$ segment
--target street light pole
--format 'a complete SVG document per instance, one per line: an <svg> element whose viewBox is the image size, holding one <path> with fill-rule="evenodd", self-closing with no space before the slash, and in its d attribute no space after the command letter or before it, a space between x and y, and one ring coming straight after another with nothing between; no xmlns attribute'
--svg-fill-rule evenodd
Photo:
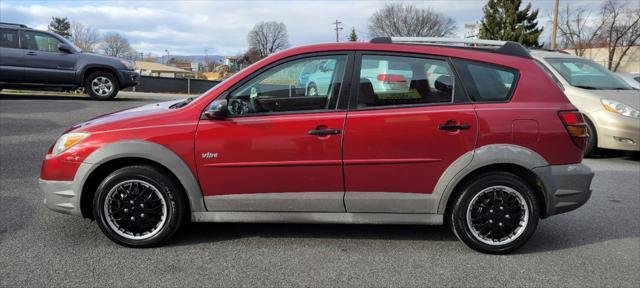
<svg viewBox="0 0 640 288"><path fill-rule="evenodd" d="M552 22L551 41L551 47L550 47L553 51L557 49L556 37L557 39L557 20L558 16L559 0L554 0L554 10Z"/></svg>

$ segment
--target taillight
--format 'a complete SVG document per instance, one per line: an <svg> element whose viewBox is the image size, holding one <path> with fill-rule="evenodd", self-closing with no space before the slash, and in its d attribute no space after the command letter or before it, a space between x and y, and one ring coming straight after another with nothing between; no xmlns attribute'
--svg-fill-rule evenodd
<svg viewBox="0 0 640 288"><path fill-rule="evenodd" d="M589 136L586 124L583 117L581 113L577 111L560 111L558 114L564 125L569 135L573 141L579 148L584 149L586 146Z"/></svg>
<svg viewBox="0 0 640 288"><path fill-rule="evenodd" d="M392 74L380 74L377 76L377 80L383 82L392 83L396 83L407 82L406 78L402 75Z"/></svg>

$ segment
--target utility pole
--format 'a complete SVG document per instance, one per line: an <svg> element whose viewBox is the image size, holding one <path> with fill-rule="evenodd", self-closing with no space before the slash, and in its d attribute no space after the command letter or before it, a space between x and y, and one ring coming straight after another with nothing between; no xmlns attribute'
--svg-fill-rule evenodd
<svg viewBox="0 0 640 288"><path fill-rule="evenodd" d="M558 16L559 0L554 0L554 10L552 22L551 41L551 47L549 47L553 50L557 50L557 45L556 41L557 37L557 22Z"/></svg>
<svg viewBox="0 0 640 288"><path fill-rule="evenodd" d="M166 59L165 64L168 64L170 60L170 54L168 49L165 49L165 51L167 55L167 61Z"/></svg>
<svg viewBox="0 0 640 288"><path fill-rule="evenodd" d="M336 31L336 42L339 42L339 31L344 30L342 29L344 28L339 25L343 23L337 20L331 24L334 24L335 26L334 30Z"/></svg>

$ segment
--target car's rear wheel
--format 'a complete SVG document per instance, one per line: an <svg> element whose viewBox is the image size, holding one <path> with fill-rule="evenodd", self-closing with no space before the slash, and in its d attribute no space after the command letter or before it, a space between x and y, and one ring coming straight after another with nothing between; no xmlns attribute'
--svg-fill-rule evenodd
<svg viewBox="0 0 640 288"><path fill-rule="evenodd" d="M99 186L95 195L93 203L94 216L99 226L108 238L121 245L132 247L150 247L159 245L170 238L178 229L183 221L186 211L184 198L179 185L173 181L171 176L153 166L130 166L116 170L105 178Z"/></svg>
<svg viewBox="0 0 640 288"><path fill-rule="evenodd" d="M90 74L86 79L84 87L88 95L92 98L98 100L108 100L114 98L117 94L119 90L119 87L117 79L114 75L108 72L104 71L97 71Z"/></svg>
<svg viewBox="0 0 640 288"><path fill-rule="evenodd" d="M464 186L452 209L450 216L452 229L458 238L471 248L481 252L499 254L511 252L525 244L535 231L539 217L539 206L533 191L526 182L514 174L503 172L491 172L482 174L475 177Z"/></svg>

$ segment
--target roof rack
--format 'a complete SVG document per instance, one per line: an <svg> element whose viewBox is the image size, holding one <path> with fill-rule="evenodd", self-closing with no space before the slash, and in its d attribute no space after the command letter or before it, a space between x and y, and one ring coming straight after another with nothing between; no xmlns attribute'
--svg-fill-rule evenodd
<svg viewBox="0 0 640 288"><path fill-rule="evenodd" d="M555 49L542 48L534 47L529 47L530 50L537 50L551 52L556 52L566 54L571 54L568 52L563 50Z"/></svg>
<svg viewBox="0 0 640 288"><path fill-rule="evenodd" d="M401 44L434 45L449 46L463 48L478 48L497 53L527 58L531 58L531 56L526 48L518 43L510 41L475 39L445 38L433 37L377 37L370 40L370 43L396 43Z"/></svg>
<svg viewBox="0 0 640 288"><path fill-rule="evenodd" d="M29 28L29 27L23 24L11 23L4 22L0 22L0 25L13 26L19 27L22 28Z"/></svg>

